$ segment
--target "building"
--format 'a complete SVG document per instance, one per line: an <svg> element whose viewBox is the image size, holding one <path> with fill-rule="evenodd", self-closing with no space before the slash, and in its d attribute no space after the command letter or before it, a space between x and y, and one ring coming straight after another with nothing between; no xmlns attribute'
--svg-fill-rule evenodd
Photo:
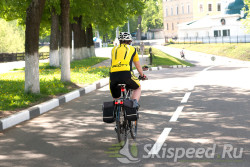
<svg viewBox="0 0 250 167"><path fill-rule="evenodd" d="M203 37L215 37L217 32L221 36L225 35L226 31L224 31L226 27L231 27L226 29L228 30L227 36L240 35L246 34L245 33L243 26L240 20L246 17L242 15L242 9L244 6L244 0L182 0L184 1L176 0L163 0L164 20L164 30L165 38L175 38L179 37L184 38L194 37L192 38ZM223 25L221 21L226 21L227 24ZM181 30L178 29L181 28Z"/></svg>
<svg viewBox="0 0 250 167"><path fill-rule="evenodd" d="M164 26L164 30L165 38L177 38L177 32L178 34L177 25L184 22L192 21L193 19L193 1L191 0L163 0Z"/></svg>
<svg viewBox="0 0 250 167"><path fill-rule="evenodd" d="M225 4L226 3L221 2L221 0L194 0L193 3L193 20L195 20L199 19L208 15L212 16L214 15L218 15L224 13L225 6L221 6Z"/></svg>
<svg viewBox="0 0 250 167"><path fill-rule="evenodd" d="M149 29L146 34L148 40L155 39L163 39L164 37L164 33L163 29Z"/></svg>
<svg viewBox="0 0 250 167"><path fill-rule="evenodd" d="M206 16L198 20L184 23L178 25L178 37L179 41L183 42L184 41L200 42L207 43L213 43L220 42L218 43L231 42L250 42L250 34L247 34L245 28L244 30L244 26L241 21L242 17L240 14L221 14L223 15Z"/></svg>

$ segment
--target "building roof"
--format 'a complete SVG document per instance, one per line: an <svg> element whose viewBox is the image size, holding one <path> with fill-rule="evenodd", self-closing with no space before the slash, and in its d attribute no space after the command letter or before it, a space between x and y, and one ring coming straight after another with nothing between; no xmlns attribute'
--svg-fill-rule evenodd
<svg viewBox="0 0 250 167"><path fill-rule="evenodd" d="M214 21L212 20L218 19L232 17L230 18L235 17L236 20L240 18L240 15L238 14L226 15L228 14L223 14L219 15L215 15L211 16L208 15L198 20L182 23L178 25L178 28L181 29L194 29L198 28L196 29L205 28L210 28L215 25L210 24Z"/></svg>

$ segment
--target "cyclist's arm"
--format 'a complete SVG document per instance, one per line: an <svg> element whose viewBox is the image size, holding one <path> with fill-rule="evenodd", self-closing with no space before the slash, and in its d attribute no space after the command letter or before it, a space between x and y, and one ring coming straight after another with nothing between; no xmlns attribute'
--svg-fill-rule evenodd
<svg viewBox="0 0 250 167"><path fill-rule="evenodd" d="M140 64L140 61L135 61L134 64L136 68L140 75L141 76L143 76L143 72L142 68Z"/></svg>

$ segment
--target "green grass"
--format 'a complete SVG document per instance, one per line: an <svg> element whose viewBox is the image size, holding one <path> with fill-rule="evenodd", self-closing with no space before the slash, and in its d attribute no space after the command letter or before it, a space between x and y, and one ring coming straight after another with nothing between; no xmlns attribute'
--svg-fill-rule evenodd
<svg viewBox="0 0 250 167"><path fill-rule="evenodd" d="M154 54L153 59L153 66L167 65L168 66L175 65L179 65L194 66L193 64L187 62L171 56L155 48L152 49L153 56Z"/></svg>
<svg viewBox="0 0 250 167"><path fill-rule="evenodd" d="M241 43L237 44L235 43L229 44L231 43L227 43L223 44L175 44L167 45L171 47L181 48L185 48L185 49L194 51L206 53L211 54L228 57L236 59L238 59L246 61L250 61L250 43Z"/></svg>
<svg viewBox="0 0 250 167"><path fill-rule="evenodd" d="M92 66L98 63L107 59L108 58L90 58L82 60L71 62L71 83L67 82L60 82L61 75L60 68L50 67L48 63L42 63L39 65L40 91L40 95L34 94L28 94L24 93L24 80L25 76L24 69L16 69L16 72L0 74L0 111L15 110L26 108L34 104L39 103L46 100L51 98L71 91L79 87L77 85L84 85L92 83L96 81L109 75L109 67L104 67L92 68Z"/></svg>
<svg viewBox="0 0 250 167"><path fill-rule="evenodd" d="M49 52L50 51L50 47L48 46L43 46L39 48L39 52Z"/></svg>
<svg viewBox="0 0 250 167"><path fill-rule="evenodd" d="M108 47L114 47L114 44L108 44Z"/></svg>

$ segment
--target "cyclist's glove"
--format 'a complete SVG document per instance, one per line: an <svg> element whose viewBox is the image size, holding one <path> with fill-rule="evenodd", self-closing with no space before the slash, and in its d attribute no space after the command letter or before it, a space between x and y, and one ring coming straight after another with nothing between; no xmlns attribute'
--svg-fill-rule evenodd
<svg viewBox="0 0 250 167"><path fill-rule="evenodd" d="M148 79L143 73L143 76L139 76L138 79L141 80L147 80Z"/></svg>

